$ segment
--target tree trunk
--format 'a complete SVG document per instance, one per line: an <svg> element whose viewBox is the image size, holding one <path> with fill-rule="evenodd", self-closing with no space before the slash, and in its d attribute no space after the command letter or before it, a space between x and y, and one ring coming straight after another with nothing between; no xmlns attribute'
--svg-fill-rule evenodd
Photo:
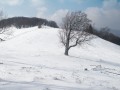
<svg viewBox="0 0 120 90"><path fill-rule="evenodd" d="M68 56L69 46L69 39L68 37L66 42L65 49L65 53L63 53L67 56Z"/></svg>
<svg viewBox="0 0 120 90"><path fill-rule="evenodd" d="M66 42L67 42L65 46L65 53L63 53L67 56L68 56L69 48L69 37Z"/></svg>
<svg viewBox="0 0 120 90"><path fill-rule="evenodd" d="M67 56L68 56L69 47L69 43L70 39L71 29L68 33L67 37L66 38L68 39L66 39L65 52L64 54Z"/></svg>
<svg viewBox="0 0 120 90"><path fill-rule="evenodd" d="M68 56L68 52L69 50L66 46L65 48L65 53L63 53L67 56Z"/></svg>

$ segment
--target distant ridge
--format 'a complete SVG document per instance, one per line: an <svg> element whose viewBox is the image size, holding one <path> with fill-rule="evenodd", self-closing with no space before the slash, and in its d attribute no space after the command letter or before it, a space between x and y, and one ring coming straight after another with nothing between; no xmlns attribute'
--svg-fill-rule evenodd
<svg viewBox="0 0 120 90"><path fill-rule="evenodd" d="M0 28L5 28L9 27L14 26L17 28L25 28L37 26L41 27L42 24L43 26L43 24L51 27L58 28L58 26L55 21L49 21L45 19L33 17L14 17L10 18L4 19L0 21Z"/></svg>

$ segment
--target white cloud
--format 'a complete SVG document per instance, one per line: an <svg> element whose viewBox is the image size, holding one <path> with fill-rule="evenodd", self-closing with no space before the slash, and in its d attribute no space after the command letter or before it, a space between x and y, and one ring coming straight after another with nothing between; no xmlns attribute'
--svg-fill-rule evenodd
<svg viewBox="0 0 120 90"><path fill-rule="evenodd" d="M118 2L116 1L118 0L104 0L103 4L103 8L106 9L111 9L120 7L120 3Z"/></svg>
<svg viewBox="0 0 120 90"><path fill-rule="evenodd" d="M53 20L54 21L60 26L62 21L62 18L65 17L66 13L67 15L68 10L66 9L62 9L55 11L53 14L49 15L51 14L47 14L48 10L46 7L40 7L42 8L38 8L38 10L37 17L42 18L49 20Z"/></svg>
<svg viewBox="0 0 120 90"><path fill-rule="evenodd" d="M36 17L42 18L46 19L47 17L47 10L48 10L46 6L46 0L31 0L31 4L35 7L37 12Z"/></svg>
<svg viewBox="0 0 120 90"><path fill-rule="evenodd" d="M35 7L37 12L36 17L42 18L46 19L47 15L45 14L47 13L46 0L31 0L31 4Z"/></svg>
<svg viewBox="0 0 120 90"><path fill-rule="evenodd" d="M46 16L47 8L45 7L39 7L37 10L37 17L41 18L45 18L46 20L47 14Z"/></svg>
<svg viewBox="0 0 120 90"><path fill-rule="evenodd" d="M50 17L51 20L56 21L59 26L61 25L62 20L63 16L64 18L68 11L67 9L61 9L59 10L58 10L52 15Z"/></svg>
<svg viewBox="0 0 120 90"><path fill-rule="evenodd" d="M1 0L0 3L2 4L6 4L12 6L20 4L24 1L22 0Z"/></svg>
<svg viewBox="0 0 120 90"><path fill-rule="evenodd" d="M118 4L117 0L105 0L103 3L103 7L102 8L94 7L87 8L86 11L85 11L88 16L88 18L92 20L96 27L100 28L106 26L110 27L112 29L119 30L120 28L120 9L116 8L116 5L118 5L117 8L119 6L119 2Z"/></svg>

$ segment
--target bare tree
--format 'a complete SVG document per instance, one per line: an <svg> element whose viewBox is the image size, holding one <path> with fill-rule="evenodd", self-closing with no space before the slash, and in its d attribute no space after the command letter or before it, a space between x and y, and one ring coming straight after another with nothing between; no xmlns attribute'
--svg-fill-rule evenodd
<svg viewBox="0 0 120 90"><path fill-rule="evenodd" d="M64 18L63 19L62 25L62 29L63 30L59 31L59 37L61 42L65 47L65 53L63 54L68 55L68 53L70 49L70 48L74 47L78 45L80 45L85 42L91 40L91 35L85 31L85 30L89 28L90 24L91 21L88 19L86 14L80 11L78 12L68 12Z"/></svg>
<svg viewBox="0 0 120 90"><path fill-rule="evenodd" d="M0 21L7 18L7 16L2 9L1 11L0 9ZM2 28L4 27L1 27L5 25L5 23L0 23L0 34L4 33L7 29L5 28L7 27Z"/></svg>
<svg viewBox="0 0 120 90"><path fill-rule="evenodd" d="M0 20L4 19L8 16L7 15L6 16L2 10L0 10Z"/></svg>
<svg viewBox="0 0 120 90"><path fill-rule="evenodd" d="M2 20L3 16L4 16L3 11L0 11L0 20Z"/></svg>
<svg viewBox="0 0 120 90"><path fill-rule="evenodd" d="M110 30L110 28L106 27L104 27L100 29L99 33L102 38L109 38Z"/></svg>
<svg viewBox="0 0 120 90"><path fill-rule="evenodd" d="M0 21L4 19L8 16L4 14L4 12L2 10L0 10ZM0 27L0 34L4 33L6 31L6 28L2 28ZM5 41L4 39L0 38L0 41ZM1 25L0 25L1 26Z"/></svg>

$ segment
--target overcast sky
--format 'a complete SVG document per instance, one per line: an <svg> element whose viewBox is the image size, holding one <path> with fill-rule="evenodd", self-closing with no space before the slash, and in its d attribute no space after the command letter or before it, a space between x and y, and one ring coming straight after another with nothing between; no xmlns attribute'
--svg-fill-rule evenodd
<svg viewBox="0 0 120 90"><path fill-rule="evenodd" d="M119 35L120 33L120 0L0 0L0 9L1 9L6 13L7 13L9 17L18 16L23 16L36 17L45 18L47 19L56 21L59 25L61 21L61 20L65 14L69 11L76 11L81 10L86 13L87 13L89 19L91 19L95 27L99 28L107 26L114 30L112 31L116 33Z"/></svg>

